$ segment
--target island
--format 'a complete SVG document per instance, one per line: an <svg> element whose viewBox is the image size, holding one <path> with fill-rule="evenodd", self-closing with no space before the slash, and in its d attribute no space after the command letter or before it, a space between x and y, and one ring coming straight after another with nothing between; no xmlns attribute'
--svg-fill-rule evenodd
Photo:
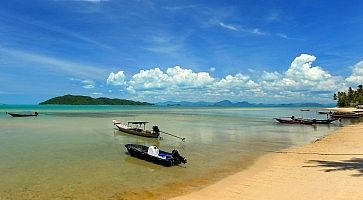
<svg viewBox="0 0 363 200"><path fill-rule="evenodd" d="M101 97L99 98L93 98L89 96L73 95L63 95L65 96L60 96L52 98L38 104L41 105L57 104L64 105L153 105L153 104L145 102L134 101L130 100L122 99Z"/></svg>

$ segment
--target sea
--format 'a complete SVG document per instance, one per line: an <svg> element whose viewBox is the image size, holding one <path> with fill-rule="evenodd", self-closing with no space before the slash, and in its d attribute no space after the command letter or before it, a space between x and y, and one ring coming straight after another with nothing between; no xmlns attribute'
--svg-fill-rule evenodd
<svg viewBox="0 0 363 200"><path fill-rule="evenodd" d="M323 108L312 108L302 113L301 108L291 107L248 108L232 107L193 107L141 106L77 106L55 105L0 105L0 199L150 199L165 199L202 188L227 176L245 169L252 165L256 159L265 154L293 146L309 143L351 122L338 122L328 125L288 125L278 123L272 118L286 116L323 119L327 117L316 113ZM132 157L128 154L124 145L129 144L156 145L162 150L171 152L174 148L188 160L187 164L168 168ZM162 133L159 139L144 138L120 132L113 126L112 119L125 123L132 121L148 121L147 128L157 125L162 131L186 138L185 141ZM18 118L9 116L5 112L34 112L38 112L40 116Z"/></svg>

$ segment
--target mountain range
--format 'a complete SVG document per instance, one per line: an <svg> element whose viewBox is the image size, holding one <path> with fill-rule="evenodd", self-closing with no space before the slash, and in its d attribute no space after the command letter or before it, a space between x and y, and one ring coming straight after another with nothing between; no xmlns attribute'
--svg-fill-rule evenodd
<svg viewBox="0 0 363 200"><path fill-rule="evenodd" d="M203 106L212 106L231 107L334 107L337 105L335 104L323 104L310 102L306 103L294 103L274 104L253 103L250 103L246 101L238 102L234 102L227 100L222 100L224 101L214 102L209 102L201 101L197 102L179 101L181 102L168 101L164 102L156 103L156 105L163 106L196 106L194 107Z"/></svg>

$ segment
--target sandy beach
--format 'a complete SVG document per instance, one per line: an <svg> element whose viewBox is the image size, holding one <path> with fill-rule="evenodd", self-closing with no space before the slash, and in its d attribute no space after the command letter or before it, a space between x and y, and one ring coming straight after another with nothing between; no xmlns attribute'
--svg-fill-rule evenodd
<svg viewBox="0 0 363 200"><path fill-rule="evenodd" d="M250 168L221 180L198 191L174 198L174 200L207 199L254 199L310 199L362 199L363 193L360 189L363 185L363 123L349 125L334 132L309 144L291 148L266 155L257 160Z"/></svg>

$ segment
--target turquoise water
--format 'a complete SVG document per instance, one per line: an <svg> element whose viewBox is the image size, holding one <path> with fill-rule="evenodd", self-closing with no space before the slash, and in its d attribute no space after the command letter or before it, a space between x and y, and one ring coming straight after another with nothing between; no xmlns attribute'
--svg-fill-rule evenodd
<svg viewBox="0 0 363 200"><path fill-rule="evenodd" d="M278 124L271 118L281 116L326 117L317 115L314 109L310 112L302 112L297 108L232 108L210 107L185 107L124 106L35 106L0 106L0 199L140 199L145 198L162 199L199 188L245 168L252 164L256 158L266 153L295 145L307 143L338 128L340 124L313 126ZM176 149L189 160L186 166L167 168L130 157L123 146L128 143L134 143L146 145L157 145L161 149L169 151ZM158 125L160 129L186 138L185 142L167 135L162 135L162 139L149 139L126 134L115 130L112 122L113 118L122 122L133 121L149 121L149 126ZM40 113L39 117L15 118L5 115L5 111L12 112L36 111Z"/></svg>

